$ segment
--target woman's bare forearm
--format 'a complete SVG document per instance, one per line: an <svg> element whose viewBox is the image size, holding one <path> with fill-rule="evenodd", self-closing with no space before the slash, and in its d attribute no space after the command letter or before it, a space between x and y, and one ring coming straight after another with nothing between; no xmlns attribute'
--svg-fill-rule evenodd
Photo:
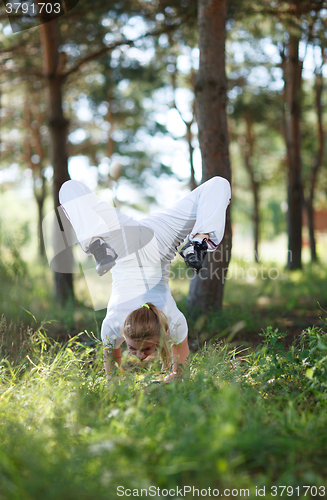
<svg viewBox="0 0 327 500"><path fill-rule="evenodd" d="M186 337L181 344L172 346L173 364L173 371L176 372L180 367L180 365L182 365L186 364L189 355L188 338L189 337Z"/></svg>
<svg viewBox="0 0 327 500"><path fill-rule="evenodd" d="M121 347L117 348L119 349L105 348L104 351L104 363L105 371L107 376L115 372L117 372L117 365L121 367Z"/></svg>

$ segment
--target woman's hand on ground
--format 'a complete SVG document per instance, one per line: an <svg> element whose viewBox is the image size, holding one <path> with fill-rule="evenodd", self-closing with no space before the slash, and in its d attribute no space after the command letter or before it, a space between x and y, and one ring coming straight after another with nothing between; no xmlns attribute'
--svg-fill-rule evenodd
<svg viewBox="0 0 327 500"><path fill-rule="evenodd" d="M164 377L164 381L165 383L169 383L173 381L175 379L181 375L181 373L180 371L176 371L174 370L166 376Z"/></svg>

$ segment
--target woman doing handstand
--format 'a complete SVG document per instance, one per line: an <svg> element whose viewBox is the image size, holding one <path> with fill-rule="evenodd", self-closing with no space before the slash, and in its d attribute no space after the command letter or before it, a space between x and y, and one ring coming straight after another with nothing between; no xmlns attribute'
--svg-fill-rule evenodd
<svg viewBox="0 0 327 500"><path fill-rule="evenodd" d="M75 231L78 241L85 252L93 255L96 261L96 270L100 276L111 270L112 276L112 292L101 328L101 338L105 345L105 368L107 375L121 365L121 345L124 340L130 352L143 361L157 348L164 368L173 370L164 380L168 381L176 375L181 365L186 363L189 352L187 336L188 330L186 319L178 309L170 291L169 282L170 264L176 253L178 246L183 242L179 252L188 266L200 272L206 253L214 250L222 240L224 233L227 207L230 201L231 193L229 181L221 177L214 177L201 185L176 203L173 207L143 218L138 221L98 198L85 184L74 180L64 183L59 194L60 202Z"/></svg>

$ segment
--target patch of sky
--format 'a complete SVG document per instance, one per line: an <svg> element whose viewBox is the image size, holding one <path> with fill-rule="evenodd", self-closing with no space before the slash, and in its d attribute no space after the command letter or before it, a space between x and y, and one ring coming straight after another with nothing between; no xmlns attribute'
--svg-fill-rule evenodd
<svg viewBox="0 0 327 500"><path fill-rule="evenodd" d="M95 117L94 122L98 127L101 127L103 123L104 122L103 117L98 115L98 116Z"/></svg>
<svg viewBox="0 0 327 500"><path fill-rule="evenodd" d="M188 194L190 190L187 184L183 185L180 181L175 178L161 176L160 179L157 179L156 190L156 200L159 207L169 207Z"/></svg>
<svg viewBox="0 0 327 500"><path fill-rule="evenodd" d="M98 175L98 171L96 167L89 165L89 160L87 157L81 155L70 157L68 164L68 168L71 179L76 180L83 182L92 189L95 189L97 185Z"/></svg>
<svg viewBox="0 0 327 500"><path fill-rule="evenodd" d="M103 131L100 131L98 135L100 140L100 141L105 142L108 140L108 136L107 132Z"/></svg>
<svg viewBox="0 0 327 500"><path fill-rule="evenodd" d="M108 175L110 171L110 167L108 162L103 160L108 160L108 158L103 158L101 161L101 162L98 167L99 173L104 176Z"/></svg>
<svg viewBox="0 0 327 500"><path fill-rule="evenodd" d="M270 38L263 38L260 42L261 47L263 51L266 55L267 56L270 63L279 64L281 63L281 57L278 49L276 45L272 42Z"/></svg>
<svg viewBox="0 0 327 500"><path fill-rule="evenodd" d="M155 117L156 122L162 125L166 125L167 121L167 115L164 113L153 113L152 112L151 117Z"/></svg>
<svg viewBox="0 0 327 500"><path fill-rule="evenodd" d="M306 57L307 53L307 43L302 40L301 40L299 44L299 59L302 60Z"/></svg>
<svg viewBox="0 0 327 500"><path fill-rule="evenodd" d="M132 187L129 182L124 179L120 179L117 188L117 197L120 201L128 203L138 203L142 200L142 196L140 190L137 190ZM137 212L135 215L132 210L126 206L122 207L123 212L129 215L137 217ZM139 218L141 215L139 213Z"/></svg>
<svg viewBox="0 0 327 500"><path fill-rule="evenodd" d="M267 68L263 66L258 66L254 68L253 68L249 75L248 79L248 83L251 85L256 85L260 87L268 87L271 80L271 75Z"/></svg>
<svg viewBox="0 0 327 500"><path fill-rule="evenodd" d="M12 30L10 25L8 25L3 28L3 33L5 36L9 36L13 34Z"/></svg>
<svg viewBox="0 0 327 500"><path fill-rule="evenodd" d="M193 112L192 114L192 109L194 98L194 93L190 90L186 88L177 88L175 92L175 99L178 110L181 112L182 116L186 121L190 121L192 118Z"/></svg>
<svg viewBox="0 0 327 500"><path fill-rule="evenodd" d="M90 108L88 100L85 94L79 94L78 100L74 103L72 103L72 107L76 112L77 117L82 121L91 121L93 117L93 113L91 109Z"/></svg>
<svg viewBox="0 0 327 500"><path fill-rule="evenodd" d="M122 142L127 139L127 134L122 130L114 130L111 136L114 141L118 142Z"/></svg>
<svg viewBox="0 0 327 500"><path fill-rule="evenodd" d="M165 87L157 90L153 93L153 101L155 104L155 108L160 112L166 113L170 108L173 102L173 92L171 87Z"/></svg>
<svg viewBox="0 0 327 500"><path fill-rule="evenodd" d="M114 49L111 53L111 60L119 59L121 55L121 48L118 48Z"/></svg>
<svg viewBox="0 0 327 500"><path fill-rule="evenodd" d="M15 163L13 163L10 167L0 170L0 185L1 183L10 182L14 182L18 180L21 176L21 171L20 173L19 165ZM30 174L32 173L30 170Z"/></svg>
<svg viewBox="0 0 327 500"><path fill-rule="evenodd" d="M169 46L169 40L167 34L163 34L159 36L158 41L159 45L164 48L168 48Z"/></svg>
<svg viewBox="0 0 327 500"><path fill-rule="evenodd" d="M240 95L243 91L241 87L237 86L234 86L228 93L228 98L231 100L236 99L238 95Z"/></svg>
<svg viewBox="0 0 327 500"><path fill-rule="evenodd" d="M115 34L111 33L106 33L106 35L104 37L104 43L107 45L113 44L115 42L116 38Z"/></svg>
<svg viewBox="0 0 327 500"><path fill-rule="evenodd" d="M269 84L269 88L273 91L279 91L283 89L284 85L283 76L283 72L281 68L277 67L271 69L271 74L273 78L273 79Z"/></svg>
<svg viewBox="0 0 327 500"><path fill-rule="evenodd" d="M130 110L134 109L135 105L135 103L133 99L127 99L125 102L125 107L129 110Z"/></svg>
<svg viewBox="0 0 327 500"><path fill-rule="evenodd" d="M184 179L189 179L190 175L190 164L188 159L186 142L184 143L180 143L178 149L176 149L172 158L171 165L172 170L179 178Z"/></svg>
<svg viewBox="0 0 327 500"><path fill-rule="evenodd" d="M151 110L153 107L153 100L150 98L147 97L142 100L142 104L143 108L147 110Z"/></svg>
<svg viewBox="0 0 327 500"><path fill-rule="evenodd" d="M125 53L129 58L137 60L141 65L147 65L153 58L155 54L155 50L154 47L150 47L143 49L145 48L128 47L128 49L126 49Z"/></svg>
<svg viewBox="0 0 327 500"><path fill-rule="evenodd" d="M105 101L103 101L98 107L98 113L104 116L107 114L109 106L109 103Z"/></svg>
<svg viewBox="0 0 327 500"><path fill-rule="evenodd" d="M244 52L242 46L243 45L238 42L235 42L231 45L233 45L233 57L236 64L240 64L244 62Z"/></svg>
<svg viewBox="0 0 327 500"><path fill-rule="evenodd" d="M147 26L142 17L140 16L136 16L131 18L130 18L126 24L122 27L121 31L122 33L127 39L134 40L145 34L147 30Z"/></svg>
<svg viewBox="0 0 327 500"><path fill-rule="evenodd" d="M188 50L184 49L184 54L179 55L177 58L177 69L181 72L185 74L189 73L192 67L197 70L199 66L199 50L196 48L192 50Z"/></svg>
<svg viewBox="0 0 327 500"><path fill-rule="evenodd" d="M191 126L191 131L196 137L198 133L198 126L197 122L193 122Z"/></svg>
<svg viewBox="0 0 327 500"><path fill-rule="evenodd" d="M180 115L176 109L170 109L167 114L167 120L166 124L167 130L175 137L179 137L177 138L183 137L186 133L186 127Z"/></svg>
<svg viewBox="0 0 327 500"><path fill-rule="evenodd" d="M61 46L61 52L65 52L68 56L77 57L80 55L80 51L77 45L72 43L68 43Z"/></svg>
<svg viewBox="0 0 327 500"><path fill-rule="evenodd" d="M43 173L46 179L49 181L53 178L53 167L49 165L49 166L46 167L43 171Z"/></svg>
<svg viewBox="0 0 327 500"><path fill-rule="evenodd" d="M123 92L123 91L127 89L130 81L128 79L124 79L120 81L118 85L118 89Z"/></svg>
<svg viewBox="0 0 327 500"><path fill-rule="evenodd" d="M31 160L33 164L38 164L40 161L40 156L36 154L34 154L31 156Z"/></svg>
<svg viewBox="0 0 327 500"><path fill-rule="evenodd" d="M105 78L104 75L100 74L97 74L96 77L96 81L101 84L103 84L105 82Z"/></svg>
<svg viewBox="0 0 327 500"><path fill-rule="evenodd" d="M302 75L304 79L312 79L314 74L315 68L316 66L320 67L322 62L322 57L320 48L316 46L308 45L305 52L305 43L300 41L301 54L302 52L302 58L305 54L305 57L303 63L303 68ZM325 64L323 67L323 76L327 76L327 68Z"/></svg>
<svg viewBox="0 0 327 500"><path fill-rule="evenodd" d="M107 17L103 19L102 18L101 25L105 27L109 27L113 24L113 20Z"/></svg>
<svg viewBox="0 0 327 500"><path fill-rule="evenodd" d="M107 132L111 129L112 125L107 121L103 121L103 123L101 125L102 130L105 130ZM127 120L126 121L127 123Z"/></svg>
<svg viewBox="0 0 327 500"><path fill-rule="evenodd" d="M10 141L15 141L19 139L20 138L20 134L18 130L19 129L12 129L8 134L7 136Z"/></svg>

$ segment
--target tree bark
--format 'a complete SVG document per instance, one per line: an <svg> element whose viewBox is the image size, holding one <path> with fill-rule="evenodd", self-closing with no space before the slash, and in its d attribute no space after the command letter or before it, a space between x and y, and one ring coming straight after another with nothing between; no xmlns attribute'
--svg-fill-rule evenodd
<svg viewBox="0 0 327 500"><path fill-rule="evenodd" d="M192 109L192 116L190 120L185 120L182 113L178 107L176 101L175 97L176 87L177 69L175 65L175 71L172 75L173 99L173 105L186 127L186 138L188 145L189 155L190 173L190 177L189 186L192 191L198 186L195 179L194 156L194 148L192 144L193 137L192 130L192 126L195 121L195 99L193 100ZM191 78L191 83L194 87L195 76L194 72L192 67Z"/></svg>
<svg viewBox="0 0 327 500"><path fill-rule="evenodd" d="M200 65L195 84L196 106L196 113L199 131L199 140L202 156L202 182L216 176L221 176L231 181L231 173L229 157L227 119L226 112L226 99L227 83L225 71L225 42L226 0L198 0L198 29L200 56ZM215 252L208 254L201 276L196 276L191 282L188 303L190 310L218 310L222 307L224 283L230 258L231 246L231 225L229 208L227 211L225 237L219 247Z"/></svg>
<svg viewBox="0 0 327 500"><path fill-rule="evenodd" d="M32 107L30 102L26 101L24 109L24 121L26 129L30 132L25 136L24 145L24 154L25 160L32 172L33 176L33 190L35 199L37 204L38 218L38 252L40 257L45 257L45 247L42 228L44 203L46 195L46 180L43 173L44 155L40 134L40 127L42 122L42 118L39 113L35 116L32 116L31 107ZM40 158L36 164L32 162L33 149L38 156Z"/></svg>
<svg viewBox="0 0 327 500"><path fill-rule="evenodd" d="M42 228L43 216L43 211L45 196L43 196L39 198L38 197L36 198L38 210L38 231L39 249L39 253L40 257L44 257L45 255L45 247Z"/></svg>
<svg viewBox="0 0 327 500"><path fill-rule="evenodd" d="M283 65L284 75L285 125L285 132L287 152L288 174L288 212L287 216L288 238L288 252L287 267L292 270L299 269L302 267L301 259L302 247L302 195L303 191L302 178L301 144L300 125L301 110L300 107L300 96L302 76L302 63L299 59L299 37L291 33L287 49L287 53L284 57Z"/></svg>
<svg viewBox="0 0 327 500"><path fill-rule="evenodd" d="M324 58L322 53L322 63L320 68L316 67L315 74L315 96L317 116L317 128L318 148L315 160L310 172L309 179L309 192L305 202L307 214L311 259L312 263L317 261L316 245L314 229L314 209L313 205L318 174L320 168L322 164L324 156L324 132L322 114L322 92L323 88L322 69L324 62Z"/></svg>
<svg viewBox="0 0 327 500"><path fill-rule="evenodd" d="M253 212L252 217L253 223L254 245L254 258L255 262L259 263L259 255L258 251L259 247L259 225L260 221L259 212L259 206L260 202L259 193L260 183L256 180L254 171L251 163L251 159L253 155L254 145L254 137L252 129L252 122L251 118L248 114L246 117L246 149L244 155L244 160L245 166L250 178L251 187L253 195Z"/></svg>
<svg viewBox="0 0 327 500"><path fill-rule="evenodd" d="M53 169L53 190L54 206L58 217L57 207L60 205L59 200L59 191L62 184L66 181L70 179L68 171L67 136L68 122L63 114L62 101L62 87L64 79L62 73L64 64L65 54L59 52L59 31L57 20L54 20L40 25L41 39L43 50L44 73L47 80L48 100L48 122L50 137L50 156ZM62 302L74 297L73 286L73 278L71 273L62 273L54 271L55 283L55 297ZM67 248L65 258L72 260L72 248ZM61 230L63 230L61 222L58 218L58 223Z"/></svg>

